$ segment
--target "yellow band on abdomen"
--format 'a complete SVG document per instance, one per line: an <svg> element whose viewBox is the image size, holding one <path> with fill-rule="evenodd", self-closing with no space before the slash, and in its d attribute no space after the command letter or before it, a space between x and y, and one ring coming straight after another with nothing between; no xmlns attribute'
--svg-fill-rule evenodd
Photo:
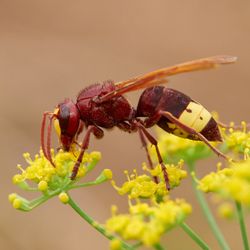
<svg viewBox="0 0 250 250"><path fill-rule="evenodd" d="M211 118L211 114L201 105L198 103L193 102L191 101L178 119L181 122L187 126L192 128L196 131L199 132L203 130L203 129L208 123Z"/></svg>

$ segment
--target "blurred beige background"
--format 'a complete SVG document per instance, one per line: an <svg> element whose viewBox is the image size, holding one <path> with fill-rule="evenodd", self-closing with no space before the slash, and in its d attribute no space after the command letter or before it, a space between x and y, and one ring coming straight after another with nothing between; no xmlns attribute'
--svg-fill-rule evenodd
<svg viewBox="0 0 250 250"><path fill-rule="evenodd" d="M83 221L69 207L61 205L56 198L29 213L18 212L11 208L7 200L8 192L19 191L11 182L12 176L17 172L16 163L23 163L22 153L28 151L33 154L39 150L40 123L43 110L53 110L57 103L67 97L74 98L82 88L94 82L108 79L121 80L162 67L184 61L219 54L229 54L238 56L239 60L236 65L224 67L219 70L195 73L174 77L169 85L188 94L205 105L210 110L217 110L221 115L221 119L226 122L231 120L238 121L245 119L249 121L250 39L250 2L243 0L202 1L198 0L180 1L159 0L155 1L121 1L117 0L95 1L66 0L42 1L27 0L19 1L0 0L0 92L1 156L0 198L1 202L0 225L0 248L8 250L81 249L108 249L108 241ZM113 133L108 131L102 141L92 140L90 150L100 150L104 157L93 175L97 175L101 168L111 168L118 183L125 179L121 170L139 167L146 158L137 135L129 135L114 129ZM122 212L126 210L126 198L118 196L108 183L102 186L73 191L72 195L86 211L102 223L110 214L110 204L120 204ZM174 192L176 196L185 198L194 204L194 211L188 222L211 245L212 249L219 249L194 199L189 181L185 181L183 186ZM185 249L199 249L182 230L176 229L163 237L168 250L181 250L185 241ZM219 221L221 226L233 249L242 249L240 234L236 223ZM214 168L215 160L199 166L205 171ZM127 95L132 103L136 105L140 92Z"/></svg>

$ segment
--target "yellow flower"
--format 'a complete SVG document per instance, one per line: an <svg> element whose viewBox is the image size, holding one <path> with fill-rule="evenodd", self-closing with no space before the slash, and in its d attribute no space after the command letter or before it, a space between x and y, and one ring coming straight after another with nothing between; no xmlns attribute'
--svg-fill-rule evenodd
<svg viewBox="0 0 250 250"><path fill-rule="evenodd" d="M61 193L60 193L58 197L59 197L59 199L62 203L67 204L69 200L69 197L67 193L63 192Z"/></svg>
<svg viewBox="0 0 250 250"><path fill-rule="evenodd" d="M168 192L164 178L162 172L161 166L157 165L153 170L147 168L146 165L143 165L143 170L148 172L151 175L144 174L138 175L135 169L134 173L129 176L128 171L124 171L127 177L127 181L119 188L113 180L112 184L117 191L121 195L128 194L130 199L143 198L151 198L156 197L161 198L165 196ZM181 180L187 176L186 171L182 170L183 165L183 161L180 161L177 165L169 164L165 165L168 174L170 187L173 188L179 185ZM155 176L158 181L156 181Z"/></svg>
<svg viewBox="0 0 250 250"><path fill-rule="evenodd" d="M221 204L218 209L218 213L220 217L224 218L229 219L233 218L234 214L234 210L232 204L227 202L225 202Z"/></svg>
<svg viewBox="0 0 250 250"><path fill-rule="evenodd" d="M10 203L14 203L12 202L17 198L17 194L16 193L12 193L10 194L9 194L8 198Z"/></svg>
<svg viewBox="0 0 250 250"><path fill-rule="evenodd" d="M36 155L33 160L28 152L23 155L28 165L25 170L20 165L16 166L21 170L21 173L14 176L13 179L13 183L18 185L24 189L28 188L26 181L32 181L36 183L37 187L40 191L45 191L48 187L51 191L55 189L62 185L66 180L68 180L73 168L80 151L68 152L59 151L55 156L53 152L53 161L56 167L52 166L48 160L45 157L41 151L39 155ZM89 154L85 153L77 175L77 178L83 177L86 173L88 168L88 165L93 162L97 162L101 156L96 152Z"/></svg>
<svg viewBox="0 0 250 250"><path fill-rule="evenodd" d="M15 209L19 209L20 208L22 204L22 200L21 200L17 198L17 199L14 200L12 204Z"/></svg>
<svg viewBox="0 0 250 250"><path fill-rule="evenodd" d="M47 160L41 151L32 159L29 153L25 153L24 157L28 165L25 169L20 165L16 166L21 172L13 177L13 183L26 191L39 191L42 195L35 199L30 201L16 194L9 195L9 200L14 208L24 211L29 211L41 204L50 198L58 195L61 202L66 203L68 202L69 198L66 192L71 189L100 184L112 178L112 172L108 169L103 170L98 177L94 181L85 183L79 183L82 177L83 177L94 168L100 159L101 156L99 152L85 153L75 180L70 179L71 174L80 152L79 150L72 152L66 152L60 151L55 154L52 150L52 157L55 167Z"/></svg>
<svg viewBox="0 0 250 250"><path fill-rule="evenodd" d="M207 175L199 181L198 188L205 192L211 192L215 193L219 195L224 199L233 200L250 207L250 159L247 160L242 162L235 163L231 163L227 168L222 169L218 169L217 172L213 172Z"/></svg>
<svg viewBox="0 0 250 250"><path fill-rule="evenodd" d="M121 237L126 240L137 240L147 246L152 246L159 242L162 235L167 231L178 225L184 221L186 217L190 214L192 209L189 204L182 200L167 200L159 204L157 203L150 205L146 203L139 203L135 205L130 204L130 213L126 214L119 214L113 213L111 218L107 220L106 225L107 229L112 232L117 233Z"/></svg>
<svg viewBox="0 0 250 250"><path fill-rule="evenodd" d="M38 189L41 191L46 191L48 187L48 183L45 181L43 180L39 182L38 185Z"/></svg>
<svg viewBox="0 0 250 250"><path fill-rule="evenodd" d="M195 161L199 159L205 158L211 155L211 151L205 143L200 141L196 141L184 138L179 137L171 134L164 131L159 128L156 129L157 134L158 142L159 149L163 157L164 162L171 162L176 163L182 159L186 162L193 161ZM149 151L151 155L153 158L154 162L157 162L157 155L154 147L150 145L149 147Z"/></svg>
<svg viewBox="0 0 250 250"><path fill-rule="evenodd" d="M111 180L113 175L112 171L109 169L105 169L104 168L103 173L107 179Z"/></svg>
<svg viewBox="0 0 250 250"><path fill-rule="evenodd" d="M250 133L248 130L247 132L246 122L242 122L242 129L235 129L231 128L226 130L227 129L224 129L222 135L225 142L225 145L227 149L232 151L236 153L249 153L250 145Z"/></svg>
<svg viewBox="0 0 250 250"><path fill-rule="evenodd" d="M122 245L120 240L118 239L114 239L110 241L110 250L120 250Z"/></svg>

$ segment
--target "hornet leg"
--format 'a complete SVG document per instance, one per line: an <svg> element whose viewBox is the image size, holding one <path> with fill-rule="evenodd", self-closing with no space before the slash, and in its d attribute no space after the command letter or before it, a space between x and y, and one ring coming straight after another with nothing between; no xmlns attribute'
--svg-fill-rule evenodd
<svg viewBox="0 0 250 250"><path fill-rule="evenodd" d="M136 125L138 127L139 133L143 134L148 140L149 142L155 146L156 151L159 163L161 166L164 178L166 185L166 187L169 191L170 189L169 180L167 171L166 167L163 162L163 160L160 153L158 146L157 140L150 134L142 124L138 122Z"/></svg>
<svg viewBox="0 0 250 250"><path fill-rule="evenodd" d="M70 179L73 180L76 178L80 165L82 161L83 156L85 151L88 147L89 146L90 136L92 132L97 138L101 138L103 135L103 131L99 128L95 126L91 125L92 126L89 126L84 137L81 147L81 150L79 155L77 159L77 161L74 166L72 172Z"/></svg>
<svg viewBox="0 0 250 250"><path fill-rule="evenodd" d="M140 128L138 128L138 126L137 122L133 123L132 125L128 123L124 122L122 122L118 124L117 127L126 132L128 132L130 133L134 131L138 131L139 135L142 145L143 148L145 149L149 165L150 168L153 169L154 169L153 163L149 153L148 150L146 141L145 137ZM152 177L154 178L155 183L159 183L157 176Z"/></svg>
<svg viewBox="0 0 250 250"><path fill-rule="evenodd" d="M193 128L189 127L182 123L175 117L169 112L165 111L159 111L159 115L160 114L165 117L169 119L171 122L175 124L184 131L190 134L196 135L200 140L207 144L208 147L219 156L220 156L226 159L226 160L230 160L229 159L226 155L221 152L216 148L200 133L194 130Z"/></svg>
<svg viewBox="0 0 250 250"><path fill-rule="evenodd" d="M55 165L52 160L51 151L51 136L52 126L52 122L54 118L54 114L50 112L44 112L43 115L42 123L41 128L41 145L43 153L46 159L55 167ZM47 142L45 146L45 134L46 120L47 116L49 118L49 122L47 132Z"/></svg>
<svg viewBox="0 0 250 250"><path fill-rule="evenodd" d="M150 169L151 169L155 168L153 166L152 160L148 151L146 140L144 135L142 131L139 127L137 123L138 122L131 124L124 122L122 122L117 125L117 127L118 127L122 130L130 133L134 131L138 131L139 135L142 145L143 148L145 149L149 165ZM154 176L153 178L155 182L155 183L159 183L157 176Z"/></svg>
<svg viewBox="0 0 250 250"><path fill-rule="evenodd" d="M140 139L142 143L143 148L145 149L146 153L150 168L152 169L154 168L153 165L152 160L148 151L147 145L144 134L143 133L141 129L139 127L138 131ZM160 183L159 182L159 181L157 177L158 176L154 176L153 178L156 184Z"/></svg>

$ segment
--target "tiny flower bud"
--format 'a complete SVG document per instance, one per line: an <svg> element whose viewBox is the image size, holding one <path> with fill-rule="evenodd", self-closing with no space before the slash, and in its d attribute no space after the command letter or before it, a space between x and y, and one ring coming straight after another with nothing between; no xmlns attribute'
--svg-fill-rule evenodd
<svg viewBox="0 0 250 250"><path fill-rule="evenodd" d="M142 168L144 171L147 170L147 166L145 162L142 164Z"/></svg>
<svg viewBox="0 0 250 250"><path fill-rule="evenodd" d="M25 153L23 153L23 157L25 158L29 158L30 156L31 155L27 152Z"/></svg>
<svg viewBox="0 0 250 250"><path fill-rule="evenodd" d="M12 180L13 184L17 184L23 181L23 179L22 175L18 174L17 174L13 176Z"/></svg>
<svg viewBox="0 0 250 250"><path fill-rule="evenodd" d="M112 205L111 208L111 213L113 216L117 214L118 208L116 205Z"/></svg>
<svg viewBox="0 0 250 250"><path fill-rule="evenodd" d="M101 158L101 153L96 151L93 151L91 154L91 156L95 159L99 161Z"/></svg>
<svg viewBox="0 0 250 250"><path fill-rule="evenodd" d="M233 217L234 213L234 211L232 206L233 205L229 203L225 203L221 205L220 206L218 210L219 217L220 215L223 218L229 219Z"/></svg>
<svg viewBox="0 0 250 250"><path fill-rule="evenodd" d="M103 172L104 176L109 180L112 179L113 174L111 170L109 169L104 169Z"/></svg>
<svg viewBox="0 0 250 250"><path fill-rule="evenodd" d="M45 181L40 181L38 185L38 189L41 191L46 191L48 187L48 183Z"/></svg>
<svg viewBox="0 0 250 250"><path fill-rule="evenodd" d="M65 204L67 204L69 200L69 195L68 197L67 193L63 192L61 193L60 193L58 197L59 197L60 201Z"/></svg>
<svg viewBox="0 0 250 250"><path fill-rule="evenodd" d="M192 208L190 204L185 203L183 204L182 205L182 209L183 211L186 215L191 214L192 210Z"/></svg>
<svg viewBox="0 0 250 250"><path fill-rule="evenodd" d="M121 248L121 241L118 239L114 239L110 241L110 250L120 250Z"/></svg>
<svg viewBox="0 0 250 250"><path fill-rule="evenodd" d="M242 121L241 124L243 128L247 126L245 125L247 125L245 121Z"/></svg>
<svg viewBox="0 0 250 250"><path fill-rule="evenodd" d="M14 199L14 201L12 203L12 204L15 209L19 209L21 207L22 203L23 202L19 199L18 198Z"/></svg>
<svg viewBox="0 0 250 250"><path fill-rule="evenodd" d="M229 125L230 127L234 127L235 125L235 124L232 120Z"/></svg>
<svg viewBox="0 0 250 250"><path fill-rule="evenodd" d="M83 168L79 168L77 176L79 178L85 176L86 172L87 172L85 167L81 167Z"/></svg>
<svg viewBox="0 0 250 250"><path fill-rule="evenodd" d="M13 203L17 196L16 193L13 193L9 194L8 198L11 204L12 203Z"/></svg>
<svg viewBox="0 0 250 250"><path fill-rule="evenodd" d="M221 162L218 162L216 166L217 166L217 171L221 170L222 164Z"/></svg>

